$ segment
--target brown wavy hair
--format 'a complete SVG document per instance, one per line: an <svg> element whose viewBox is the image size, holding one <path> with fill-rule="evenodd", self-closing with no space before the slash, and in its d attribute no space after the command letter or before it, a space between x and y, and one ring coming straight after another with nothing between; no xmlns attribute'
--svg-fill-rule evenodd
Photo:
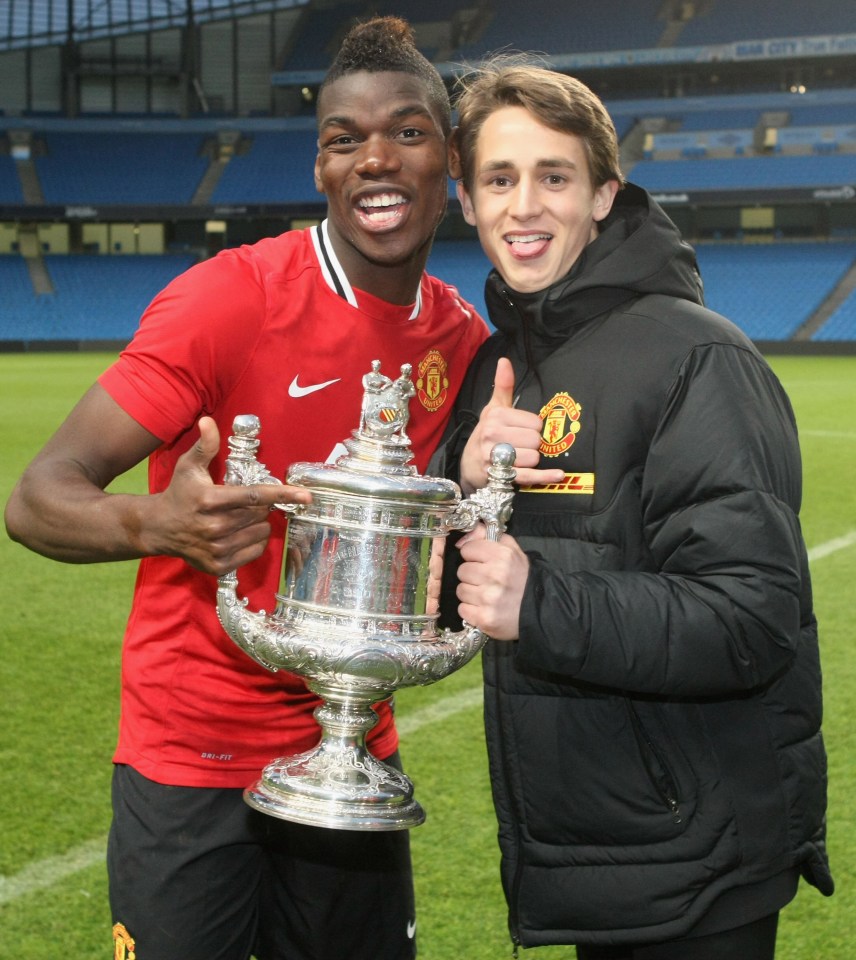
<svg viewBox="0 0 856 960"><path fill-rule="evenodd" d="M577 135L584 144L593 186L598 187L611 179L623 186L624 180L620 167L617 136L613 122L601 100L584 84L576 78L513 57L501 56L484 62L458 79L456 86L457 96L458 125L454 135L453 175L463 180L468 193L472 193L477 138L484 121L499 108L518 105L532 113L542 124L559 132Z"/></svg>

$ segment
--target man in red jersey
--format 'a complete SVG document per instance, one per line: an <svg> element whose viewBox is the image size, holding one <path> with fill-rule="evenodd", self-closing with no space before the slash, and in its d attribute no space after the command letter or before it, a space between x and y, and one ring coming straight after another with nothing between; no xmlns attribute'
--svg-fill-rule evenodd
<svg viewBox="0 0 856 960"><path fill-rule="evenodd" d="M87 393L27 470L6 506L9 535L47 557L69 562L142 559L123 650L122 708L113 786L114 814L107 855L115 942L146 960L391 960L415 956L415 918L407 831L368 833L313 828L265 817L243 804L242 790L274 756L308 750L318 741L317 699L293 674L268 672L239 650L220 628L215 613L216 575L241 567L241 588L255 608L270 604L278 585L285 523L268 511L274 503L306 501L307 493L288 486L224 487L224 438L237 414L256 413L262 422L262 458L274 476L283 477L291 462L335 460L339 443L357 424L364 374L378 358L387 372L411 362L415 375L440 387L414 396L408 430L421 471L444 429L467 364L488 333L483 322L455 290L424 273L433 236L446 208L450 102L438 73L416 49L409 26L396 18L380 18L351 30L319 94L316 184L329 202L325 223L224 252L175 279L150 304L130 345ZM150 494L139 496L106 493L109 482L148 457ZM387 703L368 742L377 757L395 759L398 738Z"/></svg>

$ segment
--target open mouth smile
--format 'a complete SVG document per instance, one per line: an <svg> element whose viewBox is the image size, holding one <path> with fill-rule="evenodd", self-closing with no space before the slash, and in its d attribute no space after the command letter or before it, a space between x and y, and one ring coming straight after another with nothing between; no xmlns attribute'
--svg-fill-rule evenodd
<svg viewBox="0 0 856 960"><path fill-rule="evenodd" d="M356 208L358 216L362 224L369 229L386 229L394 227L401 221L410 202L402 193L391 191L364 196L357 201Z"/></svg>

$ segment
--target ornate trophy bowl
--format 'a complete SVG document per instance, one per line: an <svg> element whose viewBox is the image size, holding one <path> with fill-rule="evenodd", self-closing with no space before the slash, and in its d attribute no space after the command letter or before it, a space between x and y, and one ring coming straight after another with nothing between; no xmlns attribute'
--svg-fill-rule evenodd
<svg viewBox="0 0 856 960"><path fill-rule="evenodd" d="M514 449L503 443L494 448L487 486L465 499L453 481L419 475L411 460L410 441L406 434L409 400L413 393L410 365L404 365L396 382L381 374L376 360L363 380L364 394L359 426L344 443L348 452L333 464L296 463L289 469L286 482L311 489L312 503L279 507L289 515L283 586L272 615L250 611L238 595L235 571L219 579L217 610L224 629L245 652L271 671L284 669L299 675L323 702L314 712L323 732L319 745L306 753L273 760L243 796L250 806L273 816L310 825L353 830L401 830L423 823L425 816L407 776L370 754L364 740L378 718L372 707L402 687L430 684L461 668L481 650L487 636L465 623L461 631L437 630L439 585L446 537L451 530L471 530L481 519L493 540L501 537L511 511ZM226 471L226 483L279 483L256 458L260 423L253 415L235 418Z"/></svg>

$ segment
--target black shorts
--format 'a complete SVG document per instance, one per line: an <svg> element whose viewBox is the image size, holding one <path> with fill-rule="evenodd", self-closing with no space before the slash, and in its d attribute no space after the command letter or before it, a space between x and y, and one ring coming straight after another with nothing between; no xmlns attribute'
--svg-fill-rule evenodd
<svg viewBox="0 0 856 960"><path fill-rule="evenodd" d="M347 831L295 824L260 813L243 802L242 790L176 787L154 783L127 766L116 765L113 780L113 816L107 855L116 956L136 955L136 960L301 960L412 960L416 955L415 912L408 831Z"/></svg>

